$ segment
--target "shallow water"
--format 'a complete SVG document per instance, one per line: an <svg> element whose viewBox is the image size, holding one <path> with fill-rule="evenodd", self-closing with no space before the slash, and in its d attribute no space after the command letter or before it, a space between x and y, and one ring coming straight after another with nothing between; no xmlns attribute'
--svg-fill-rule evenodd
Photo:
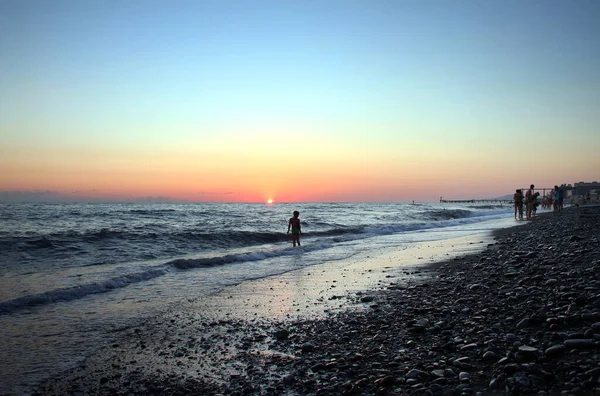
<svg viewBox="0 0 600 396"><path fill-rule="evenodd" d="M0 392L24 392L36 381L71 366L111 341L115 330L125 328L200 297L206 297L228 286L321 264L339 262L393 247L409 246L415 242L445 239L472 234L513 223L511 207L459 207L430 204L418 205L396 204L265 204L123 205L4 205L0 207L1 220L0 243L6 253L0 261L0 315L2 354L0 361ZM287 221L294 209L300 210L303 226L302 247L293 249L286 233Z"/></svg>

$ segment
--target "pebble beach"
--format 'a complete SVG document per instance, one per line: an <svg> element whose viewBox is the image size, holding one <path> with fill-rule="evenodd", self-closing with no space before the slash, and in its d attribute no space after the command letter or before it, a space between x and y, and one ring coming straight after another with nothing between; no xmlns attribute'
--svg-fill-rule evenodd
<svg viewBox="0 0 600 396"><path fill-rule="evenodd" d="M136 326L115 330L114 342L72 370L45 381L33 393L37 395L338 395L591 395L600 393L600 206L589 206L542 214L523 225L497 230L482 251L414 267L412 282L404 282L392 277L381 287L343 294L329 294L325 298L343 308L318 318L294 317L275 319L256 315L251 318L211 315L188 309L172 312Z"/></svg>

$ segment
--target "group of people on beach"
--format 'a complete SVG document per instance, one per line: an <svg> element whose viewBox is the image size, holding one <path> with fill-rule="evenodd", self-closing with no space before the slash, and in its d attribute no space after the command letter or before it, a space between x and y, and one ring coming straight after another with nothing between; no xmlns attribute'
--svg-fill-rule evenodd
<svg viewBox="0 0 600 396"><path fill-rule="evenodd" d="M593 200L592 195L589 190L585 195L580 196L576 197L571 197L570 203L572 206L576 206L578 207L582 205L596 204L600 204L600 191L596 192L596 198L594 199Z"/></svg>
<svg viewBox="0 0 600 396"><path fill-rule="evenodd" d="M514 213L515 219L523 220L523 208L525 208L526 220L531 220L536 214L539 204L538 199L540 194L534 190L535 187L532 183L524 196L522 190L523 189L517 189L513 197L514 205ZM563 208L564 194L562 187L555 185L548 197L544 197L543 202L544 208L548 208L552 207L555 212L561 211Z"/></svg>

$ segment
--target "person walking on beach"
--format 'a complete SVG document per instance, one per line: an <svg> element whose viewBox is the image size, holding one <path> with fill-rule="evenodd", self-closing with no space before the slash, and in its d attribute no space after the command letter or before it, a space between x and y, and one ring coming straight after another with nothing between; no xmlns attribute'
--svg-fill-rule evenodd
<svg viewBox="0 0 600 396"><path fill-rule="evenodd" d="M291 228L292 234L292 236L293 246L296 247L296 242L300 247L300 242L301 226L299 217L299 213L298 211L294 211L293 213L293 217L289 219L288 228L287 233L289 233Z"/></svg>
<svg viewBox="0 0 600 396"><path fill-rule="evenodd" d="M534 186L535 185L531 184L525 195L526 213L526 220L531 220L532 212L533 212L534 202L536 200L534 197Z"/></svg>
<svg viewBox="0 0 600 396"><path fill-rule="evenodd" d="M531 215L532 217L536 216L537 211L537 207L539 206L538 198L540 194L539 192L536 192L533 194L532 209Z"/></svg>
<svg viewBox="0 0 600 396"><path fill-rule="evenodd" d="M559 211L562 211L564 207L564 199L566 192L563 188L562 184L558 189L559 195Z"/></svg>
<svg viewBox="0 0 600 396"><path fill-rule="evenodd" d="M553 208L555 212L562 210L562 202L563 200L562 193L563 195L562 188L555 185L554 188L554 203Z"/></svg>
<svg viewBox="0 0 600 396"><path fill-rule="evenodd" d="M523 196L522 191L521 189L517 189L513 197L514 203L514 211L515 219L522 220L523 218Z"/></svg>

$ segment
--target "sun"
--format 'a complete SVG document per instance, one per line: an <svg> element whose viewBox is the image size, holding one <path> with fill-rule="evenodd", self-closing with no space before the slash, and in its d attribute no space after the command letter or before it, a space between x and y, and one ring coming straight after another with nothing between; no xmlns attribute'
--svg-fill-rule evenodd
<svg viewBox="0 0 600 396"><path fill-rule="evenodd" d="M273 202L273 198L272 200L271 198L267 200L268 205L269 204L272 204Z"/></svg>

